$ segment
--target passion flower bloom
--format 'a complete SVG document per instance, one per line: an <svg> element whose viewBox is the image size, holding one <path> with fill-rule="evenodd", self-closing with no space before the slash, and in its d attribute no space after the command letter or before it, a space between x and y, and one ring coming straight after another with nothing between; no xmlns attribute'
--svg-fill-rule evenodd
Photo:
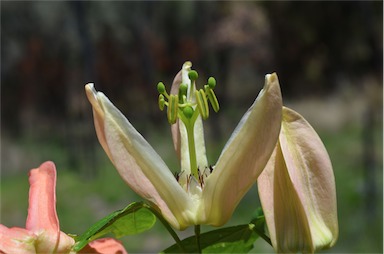
<svg viewBox="0 0 384 254"><path fill-rule="evenodd" d="M338 226L335 181L331 162L327 152L321 140L315 131L303 117L291 109L284 107L281 130L276 147L266 167L258 179L258 188L261 202L264 212L272 244L276 252L286 252L295 253L299 252L310 253L325 248L332 247L336 242L338 235Z"/></svg>
<svg viewBox="0 0 384 254"><path fill-rule="evenodd" d="M266 164L277 142L281 124L282 99L277 74L266 75L264 87L252 105L242 118L224 148L215 166L209 166L205 153L202 119L206 119L209 115L208 102L216 112L219 108L216 97L213 92L216 82L211 77L204 89L197 90L195 84L197 73L191 70L191 63L186 61L181 71L176 77L170 94L166 93L164 84L159 83L159 105L162 110L167 106L167 117L173 128L175 147L181 159L181 169L175 176L162 159L142 136L104 94L95 90L93 84L87 84L85 88L88 99L93 106L94 122L98 138L105 151L123 179L135 192L157 206L166 220L175 228L182 230L191 225L209 224L215 226L223 225L231 216L238 203L254 183Z"/></svg>
<svg viewBox="0 0 384 254"><path fill-rule="evenodd" d="M56 169L53 162L48 161L44 163L39 167L30 171L29 180L30 184L28 216L26 222L26 229L15 227L9 228L0 224L0 253L8 253L12 254L19 253L74 253L71 250L75 242L73 238L60 231L59 223L56 211L56 196L55 192L56 180ZM127 253L121 243L111 238L105 238L91 242L85 248L88 253Z"/></svg>

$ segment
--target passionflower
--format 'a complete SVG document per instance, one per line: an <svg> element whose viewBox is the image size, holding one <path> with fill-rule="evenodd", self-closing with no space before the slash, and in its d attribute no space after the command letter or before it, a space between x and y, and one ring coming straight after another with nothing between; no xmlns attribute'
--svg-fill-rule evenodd
<svg viewBox="0 0 384 254"><path fill-rule="evenodd" d="M266 167L258 179L258 189L272 244L276 252L305 253L312 253L317 250L332 247L336 242L338 235L338 226L335 181L331 162L327 152L321 140L315 131L303 117L291 109L283 107L282 124L278 142L272 155Z"/></svg>
<svg viewBox="0 0 384 254"><path fill-rule="evenodd" d="M20 228L16 227L8 228L0 223L0 253L24 253L73 253L72 248L75 243L74 239L60 230L59 222L56 211L56 196L55 192L56 180L56 169L53 162L48 161L44 163L39 167L30 171L29 180L30 184L28 216L26 222L26 228ZM127 253L121 243L111 238L104 238L89 243L85 248L87 253Z"/></svg>
<svg viewBox="0 0 384 254"><path fill-rule="evenodd" d="M202 119L208 119L210 105L214 111L219 111L219 105L213 90L217 84L214 78L209 78L204 88L196 89L197 72L191 69L191 62L186 62L175 78L170 94L166 93L165 85L160 82L157 87L159 92L159 107L163 110L167 107L167 119L172 124L174 142L181 161L181 169L174 175L162 159L142 136L104 94L95 90L93 84L87 84L85 88L88 99L92 105L97 136L102 146L123 179L135 192L158 207L164 217L174 228L182 230L191 225L209 224L215 226L223 225L231 216L238 203L254 183L266 164L276 144L280 129L281 121L282 98L277 75L273 74L266 75L264 87L252 105L242 118L229 139L215 165L211 167L207 161L205 150Z"/></svg>

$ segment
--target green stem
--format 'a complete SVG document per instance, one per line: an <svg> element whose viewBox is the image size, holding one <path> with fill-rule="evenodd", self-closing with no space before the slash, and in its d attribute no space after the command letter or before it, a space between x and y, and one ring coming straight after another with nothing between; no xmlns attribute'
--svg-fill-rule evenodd
<svg viewBox="0 0 384 254"><path fill-rule="evenodd" d="M195 225L195 231L196 241L198 253L202 253L200 241L200 225Z"/></svg>
<svg viewBox="0 0 384 254"><path fill-rule="evenodd" d="M184 249L180 239L176 233L170 225L164 218L158 210L150 205L144 204L144 208L145 207L151 211L160 221L168 231L175 241L177 245L182 252L182 253L186 253L185 249Z"/></svg>
<svg viewBox="0 0 384 254"><path fill-rule="evenodd" d="M197 162L195 145L194 130L194 122L189 122L185 124L187 132L188 140L189 157L190 163L190 167L191 173L197 180L198 178Z"/></svg>

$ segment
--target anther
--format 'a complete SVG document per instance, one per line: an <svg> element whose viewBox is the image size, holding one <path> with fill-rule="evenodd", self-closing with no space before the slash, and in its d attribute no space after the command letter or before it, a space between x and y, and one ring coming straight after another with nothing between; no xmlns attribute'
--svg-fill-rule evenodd
<svg viewBox="0 0 384 254"><path fill-rule="evenodd" d="M219 104L216 96L213 90L206 86L206 91L205 91L214 111L217 112L219 111Z"/></svg>
<svg viewBox="0 0 384 254"><path fill-rule="evenodd" d="M160 94L158 100L160 110L163 111L165 104L165 99L163 94Z"/></svg>
<svg viewBox="0 0 384 254"><path fill-rule="evenodd" d="M168 105L167 115L169 123L172 124L176 123L177 118L178 114L178 95L173 95L171 94L169 98Z"/></svg>
<svg viewBox="0 0 384 254"><path fill-rule="evenodd" d="M174 176L177 181L179 181L180 175L178 172L174 172Z"/></svg>
<svg viewBox="0 0 384 254"><path fill-rule="evenodd" d="M157 86L157 89L160 94L164 94L166 92L165 88L165 84L164 86L163 82L159 82Z"/></svg>
<svg viewBox="0 0 384 254"><path fill-rule="evenodd" d="M204 91L205 90L199 89L201 90L195 91L195 95L198 108L201 115L203 119L207 119L209 115L209 110L206 95Z"/></svg>

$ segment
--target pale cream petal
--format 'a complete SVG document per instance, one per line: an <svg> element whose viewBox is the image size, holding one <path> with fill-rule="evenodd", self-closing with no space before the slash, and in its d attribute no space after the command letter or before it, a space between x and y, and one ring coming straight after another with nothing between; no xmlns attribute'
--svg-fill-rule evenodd
<svg viewBox="0 0 384 254"><path fill-rule="evenodd" d="M111 161L112 157L109 150L105 137L104 124L104 120L105 116L103 111L101 108L99 103L97 99L97 92L94 87L94 83L90 83L85 86L85 88L86 94L88 99L92 106L94 121L95 128L98 139L101 145Z"/></svg>
<svg viewBox="0 0 384 254"><path fill-rule="evenodd" d="M320 249L333 246L337 239L338 235L338 230L337 209L335 181L331 162L325 147L320 138L315 131L305 119L295 111L284 107L283 110L282 135L280 139L282 151L289 174L292 182L306 211L315 248Z"/></svg>
<svg viewBox="0 0 384 254"><path fill-rule="evenodd" d="M111 159L121 176L133 190L144 198L156 204L160 209L163 215L174 227L179 229L184 228L189 225L191 220L189 211L192 204L189 197L183 189L179 185L174 176L160 157L141 135L137 131L123 115L109 100L103 93L98 92L96 95L98 105L94 108L94 112L98 113L97 107L101 109L102 115L95 115L103 120L103 127L99 130L103 130L104 134L98 136L102 136L105 143Z"/></svg>
<svg viewBox="0 0 384 254"><path fill-rule="evenodd" d="M205 208L206 218L209 223L216 226L221 225L229 219L240 200L255 182L257 178L265 166L274 148L278 138L281 124L281 119L282 101L280 88L277 76L275 73L266 75L265 86L251 107L243 117L223 150L211 175L207 178L203 193Z"/></svg>
<svg viewBox="0 0 384 254"><path fill-rule="evenodd" d="M337 239L338 235L337 209L336 200L335 182L331 163L327 152L318 135L304 118L294 111L284 107L282 126L279 141L279 145L265 169L258 179L259 193L273 245L278 252L313 252L317 250L333 246Z"/></svg>
<svg viewBox="0 0 384 254"><path fill-rule="evenodd" d="M276 252L281 253L293 253L298 252L308 253L313 253L312 239L306 215L305 209L301 203L292 183L290 180L287 169L281 149L280 144L278 144L275 149L266 167L258 179L259 194L267 223L271 240Z"/></svg>
<svg viewBox="0 0 384 254"><path fill-rule="evenodd" d="M275 181L275 169L280 167L281 163L282 164L280 156L282 157L281 151L276 158L277 152L280 151L279 147L279 143L277 143L275 148L267 164L262 172L259 176L257 180L257 185L259 194L259 198L261 203L264 215L267 223L269 234L272 244L277 252L276 232L275 217L275 201L274 190L276 182Z"/></svg>

